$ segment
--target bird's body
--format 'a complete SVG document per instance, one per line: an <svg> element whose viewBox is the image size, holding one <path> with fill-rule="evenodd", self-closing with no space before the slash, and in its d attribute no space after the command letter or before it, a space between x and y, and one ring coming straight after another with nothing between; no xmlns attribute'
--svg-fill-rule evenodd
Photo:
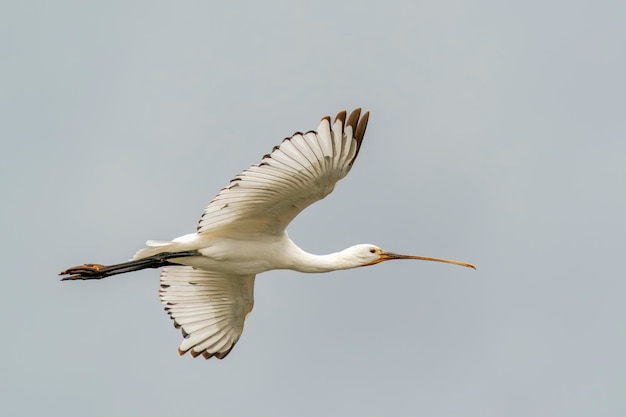
<svg viewBox="0 0 626 417"><path fill-rule="evenodd" d="M63 280L96 279L146 268L162 267L160 296L176 326L181 327L185 338L179 348L180 355L188 351L194 356L223 358L230 352L240 337L245 319L252 309L254 280L257 274L274 269L289 269L301 272L316 273L366 266L393 259L416 259L450 263L475 268L471 264L437 258L393 254L370 244L355 245L342 251L326 255L313 255L299 248L288 236L286 229L291 220L305 208L332 192L336 183L349 172L361 146L369 115L356 108L346 121L346 112L340 112L332 124L329 117L323 118L317 130L296 134L286 139L261 161L238 175L206 207L196 232L168 241L147 241L148 248L140 249L129 262L113 265L84 264L62 272Z"/></svg>
<svg viewBox="0 0 626 417"><path fill-rule="evenodd" d="M361 247L375 248L375 245L356 245L339 252L325 255L317 255L306 252L294 243L285 232L280 235L260 235L252 236L247 239L225 238L214 239L210 236L191 234L183 236L167 243L161 241L158 246L141 250L134 259L140 259L148 253L153 254L165 252L169 253L196 250L199 256L190 256L168 259L171 262L200 269L233 274L257 274L271 270L286 269L307 273L320 273L363 266L363 259L355 255ZM374 261L379 255L368 253L366 260Z"/></svg>
<svg viewBox="0 0 626 417"><path fill-rule="evenodd" d="M275 269L285 269L288 262L287 256L281 257L281 254L289 253L295 245L285 235L279 236L268 235L262 236L255 236L248 239L224 238L214 238L210 236L194 234L183 236L186 240L182 243L177 242L140 251L136 258L140 258L147 253L153 254L157 251L162 252L176 252L190 250L197 250L199 255L169 260L172 262L190 266L200 269L226 273L241 274L256 274Z"/></svg>

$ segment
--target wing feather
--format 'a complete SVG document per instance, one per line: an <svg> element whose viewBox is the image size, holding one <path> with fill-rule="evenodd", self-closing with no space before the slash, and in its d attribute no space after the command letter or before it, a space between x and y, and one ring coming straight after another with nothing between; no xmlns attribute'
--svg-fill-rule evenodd
<svg viewBox="0 0 626 417"><path fill-rule="evenodd" d="M283 233L289 223L304 209L313 203L326 197L334 188L336 183L348 174L360 148L367 124L369 113L361 114L361 109L356 109L346 118L347 114L344 110L338 114L332 124L330 117L323 118L316 131L297 133L286 139L269 154L264 156L259 164L253 166L236 176L206 207L198 226L198 234L212 233L225 237L235 237L258 233L264 233L278 235Z"/></svg>
<svg viewBox="0 0 626 417"><path fill-rule="evenodd" d="M169 315L174 321L174 325L182 331L184 338L178 349L180 355L189 352L194 357L201 355L207 359L214 356L222 359L230 352L241 336L245 320L253 308L253 298L254 276L229 275L215 272L195 269L189 266L172 266L164 268L161 276L160 297Z"/></svg>

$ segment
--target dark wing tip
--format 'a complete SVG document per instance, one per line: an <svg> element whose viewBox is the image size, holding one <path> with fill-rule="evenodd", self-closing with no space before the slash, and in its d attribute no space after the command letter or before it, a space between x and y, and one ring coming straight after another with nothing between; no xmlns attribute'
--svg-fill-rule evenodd
<svg viewBox="0 0 626 417"><path fill-rule="evenodd" d="M360 115L361 111L360 107L353 110L348 118L346 125L351 127L352 129L353 135L356 130Z"/></svg>
<svg viewBox="0 0 626 417"><path fill-rule="evenodd" d="M232 350L235 346L236 343L233 343L227 351L225 352L216 353L215 356L220 360L225 358Z"/></svg>
<svg viewBox="0 0 626 417"><path fill-rule="evenodd" d="M342 126L345 126L345 122L347 114L346 110L342 110L337 114L335 118L335 122L337 122L337 120L341 121Z"/></svg>
<svg viewBox="0 0 626 417"><path fill-rule="evenodd" d="M179 356L184 356L188 351L192 357L195 358L201 355L205 360L207 360L213 357L217 357L218 359L222 359L226 357L232 350L236 344L233 344L226 352L222 352L212 353L207 350L200 352L195 351L191 348L187 350L183 350L179 348L177 349Z"/></svg>
<svg viewBox="0 0 626 417"><path fill-rule="evenodd" d="M353 135L357 145L356 152L350 164L353 164L360 150L367 126L369 118L369 111L365 112L361 117L360 113L361 109L357 107L352 113L348 122L353 128ZM351 120L354 124L350 124ZM354 126L356 123L356 129Z"/></svg>
<svg viewBox="0 0 626 417"><path fill-rule="evenodd" d="M354 157L350 163L352 165L358 154L364 137L368 122L370 113L368 111L361 115L362 109L359 107L353 110L346 121L347 112L344 110L340 111L335 118L335 122L340 121L343 129L346 126L350 126L352 129L354 139L356 140L357 146L356 152ZM321 119L326 120L331 124L331 117L327 116Z"/></svg>
<svg viewBox="0 0 626 417"><path fill-rule="evenodd" d="M362 141L365 133L369 118L369 111L365 113L364 113L362 117L359 119L354 135L359 145Z"/></svg>

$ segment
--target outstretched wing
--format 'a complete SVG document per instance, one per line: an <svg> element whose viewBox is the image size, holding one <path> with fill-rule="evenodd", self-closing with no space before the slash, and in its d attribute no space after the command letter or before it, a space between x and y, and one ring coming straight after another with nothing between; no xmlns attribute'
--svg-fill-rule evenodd
<svg viewBox="0 0 626 417"><path fill-rule="evenodd" d="M254 303L253 293L255 276L228 275L209 271L195 269L189 266L173 266L164 268L161 274L160 298L165 305L165 309L173 320L177 328L181 328L184 338L178 350L180 356L189 351L193 357L201 355L207 360L213 356L222 359L231 351L241 336L245 320L251 311Z"/></svg>
<svg viewBox="0 0 626 417"><path fill-rule="evenodd" d="M361 108L356 108L346 120L346 111L339 112L332 124L329 116L322 119L316 131L297 133L286 139L269 154L264 156L262 161L239 174L206 207L198 226L198 234L212 233L231 237L261 233L279 235L283 233L287 226L302 210L331 193L338 181L347 175L359 151L369 118L369 111L361 115Z"/></svg>

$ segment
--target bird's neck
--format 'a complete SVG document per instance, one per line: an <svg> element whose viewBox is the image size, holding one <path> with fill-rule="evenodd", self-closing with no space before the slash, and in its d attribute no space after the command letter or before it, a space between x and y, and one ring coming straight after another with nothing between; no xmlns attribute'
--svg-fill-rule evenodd
<svg viewBox="0 0 626 417"><path fill-rule="evenodd" d="M353 268L360 266L362 266L346 256L346 250L325 255L317 255L309 253L296 246L294 252L293 262L288 268L301 272L310 273L320 273Z"/></svg>

